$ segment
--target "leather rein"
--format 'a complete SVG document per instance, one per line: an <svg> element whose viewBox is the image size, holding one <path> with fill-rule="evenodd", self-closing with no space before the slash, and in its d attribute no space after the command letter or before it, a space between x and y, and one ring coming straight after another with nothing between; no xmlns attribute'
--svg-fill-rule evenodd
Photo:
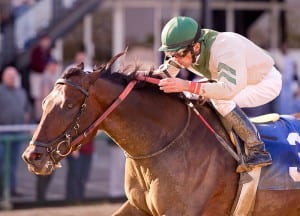
<svg viewBox="0 0 300 216"><path fill-rule="evenodd" d="M80 142L86 137L96 128L100 125L102 121L106 119L109 114L114 111L114 110L128 95L132 90L138 81L143 81L158 85L159 79L146 76L142 75L138 75L135 80L130 81L129 83L118 97L99 118L94 121L89 127L79 134L79 130L80 126L79 122L80 118L86 107L86 101L89 95L89 92L78 85L78 84L66 79L58 79L55 84L58 85L68 85L76 89L82 93L85 97L82 104L80 109L75 118L66 131L62 135L50 142L30 141L30 144L46 148L49 155L51 159L54 164L58 164L60 162L55 160L54 154L57 154L62 157L66 157L71 153L73 149L79 149L81 146ZM190 123L190 119L191 115L190 109L188 107L188 116L187 121L183 129L179 135L170 143L166 146L156 152L152 153L148 155L136 156L131 155L125 151L125 155L129 158L134 159L144 159L152 157L162 153L170 147L180 138L181 138L186 131ZM72 139L71 133L69 133L73 130L75 130L76 137ZM66 153L62 153L60 149L64 146L67 150Z"/></svg>

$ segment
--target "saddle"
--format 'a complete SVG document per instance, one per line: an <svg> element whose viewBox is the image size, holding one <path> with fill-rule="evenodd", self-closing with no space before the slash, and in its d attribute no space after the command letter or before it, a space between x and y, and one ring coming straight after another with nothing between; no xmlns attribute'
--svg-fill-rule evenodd
<svg viewBox="0 0 300 216"><path fill-rule="evenodd" d="M256 168L246 173L240 173L239 185L234 203L232 207L231 215L236 216L251 216L254 207L257 189L272 190L279 190L300 189L300 121L293 116L281 115L275 113L249 118L256 126L262 139L264 142L267 150L271 153L273 160L273 165L261 168ZM223 125L236 148L236 153L240 159L245 153L243 143L229 126ZM231 155L232 153L228 149L230 148L229 144L225 148ZM196 108L198 104L194 104Z"/></svg>
<svg viewBox="0 0 300 216"><path fill-rule="evenodd" d="M247 173L251 176L252 180L248 182L243 181L243 174L241 174L240 182L234 204L232 208L231 215L237 216L244 215L251 215L255 202L256 193L257 189L270 190L281 190L300 189L300 122L296 117L285 115L280 115L273 113L249 119L256 125L262 139L265 143L266 147L271 154L273 159L273 164L270 166L261 168L257 168Z"/></svg>
<svg viewBox="0 0 300 216"><path fill-rule="evenodd" d="M257 128L258 129L262 139L265 143L268 150L271 154L273 159L273 164L265 169L262 169L262 174L261 179L259 185L259 189L270 190L277 190L300 189L300 121L295 116L289 115L280 115L277 121L271 122L255 123Z"/></svg>

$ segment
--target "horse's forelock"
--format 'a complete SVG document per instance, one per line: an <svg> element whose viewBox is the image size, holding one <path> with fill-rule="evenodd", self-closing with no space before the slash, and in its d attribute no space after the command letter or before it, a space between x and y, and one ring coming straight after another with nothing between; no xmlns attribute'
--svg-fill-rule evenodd
<svg viewBox="0 0 300 216"><path fill-rule="evenodd" d="M125 51L116 55L112 57L108 63L100 65L100 66L95 65L93 69L93 72L91 72L88 79L90 84L93 84L98 78L107 79L115 83L121 84L122 85L126 85L131 81L135 79L137 75L142 73L145 76L151 76L152 78L154 69L152 66L149 70L145 70L141 71L141 69L142 65L137 63L133 64L129 64L123 67L117 71L112 72L110 69L111 65L120 57L125 54L126 54L127 50L125 50ZM67 79L73 76L79 76L86 73L81 69L80 65L76 66L67 70L63 73L62 78ZM157 86L141 81L136 86L136 88L143 88L149 86L153 86L151 87L157 88Z"/></svg>

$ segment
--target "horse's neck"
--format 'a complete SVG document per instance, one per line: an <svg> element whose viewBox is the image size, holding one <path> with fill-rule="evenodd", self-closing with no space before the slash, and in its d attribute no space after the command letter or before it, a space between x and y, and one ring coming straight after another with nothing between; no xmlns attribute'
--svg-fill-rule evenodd
<svg viewBox="0 0 300 216"><path fill-rule="evenodd" d="M149 92L141 91L132 91L129 95L108 117L102 124L103 129L127 152L132 155L146 155L160 149L169 142L170 142L179 134L187 119L187 108L183 105L165 96L160 95L156 96ZM97 96L100 104L100 110L104 111L102 107L107 107L121 93L122 88L113 84L105 83L105 92L110 92L105 97L100 95ZM103 89L98 89L97 92L103 92Z"/></svg>

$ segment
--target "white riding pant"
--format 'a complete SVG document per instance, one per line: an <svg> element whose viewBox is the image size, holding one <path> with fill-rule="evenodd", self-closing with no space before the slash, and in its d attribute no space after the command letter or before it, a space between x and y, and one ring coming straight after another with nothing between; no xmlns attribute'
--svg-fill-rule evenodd
<svg viewBox="0 0 300 216"><path fill-rule="evenodd" d="M225 116L235 108L236 104L241 108L246 107L254 107L262 105L267 103L271 101L276 98L279 94L281 90L282 85L282 81L280 72L274 66L270 71L264 78L261 82L253 85L248 85L241 91L231 100L221 100L211 99L212 103L218 112L223 116Z"/></svg>

